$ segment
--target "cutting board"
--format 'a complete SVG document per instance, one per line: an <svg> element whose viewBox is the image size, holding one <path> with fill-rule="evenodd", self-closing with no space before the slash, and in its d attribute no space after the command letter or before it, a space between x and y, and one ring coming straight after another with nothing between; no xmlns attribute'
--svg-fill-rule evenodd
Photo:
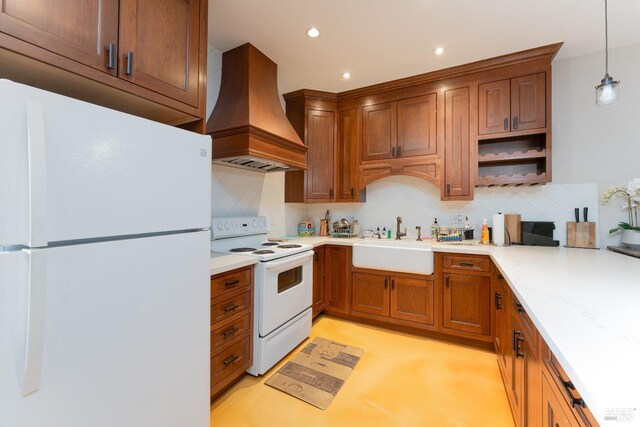
<svg viewBox="0 0 640 427"><path fill-rule="evenodd" d="M592 222L567 222L567 229L566 233L567 237L567 247L584 248L596 248L596 223Z"/></svg>

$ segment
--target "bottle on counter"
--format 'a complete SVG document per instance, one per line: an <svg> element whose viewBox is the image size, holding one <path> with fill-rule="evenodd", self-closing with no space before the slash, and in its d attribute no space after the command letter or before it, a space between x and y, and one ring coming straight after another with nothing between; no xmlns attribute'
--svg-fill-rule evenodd
<svg viewBox="0 0 640 427"><path fill-rule="evenodd" d="M489 231L486 217L483 221L481 233L481 243L484 244L489 244Z"/></svg>
<svg viewBox="0 0 640 427"><path fill-rule="evenodd" d="M434 220L434 222L431 227L431 238L433 242L438 241L439 225L436 217Z"/></svg>

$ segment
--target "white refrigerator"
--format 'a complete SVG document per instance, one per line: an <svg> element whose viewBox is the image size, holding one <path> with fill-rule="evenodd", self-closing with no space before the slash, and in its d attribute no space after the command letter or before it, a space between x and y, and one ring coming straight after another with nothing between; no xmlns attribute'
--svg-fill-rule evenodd
<svg viewBox="0 0 640 427"><path fill-rule="evenodd" d="M0 427L145 427L204 427L209 425L209 323L210 204L211 138L0 79Z"/></svg>

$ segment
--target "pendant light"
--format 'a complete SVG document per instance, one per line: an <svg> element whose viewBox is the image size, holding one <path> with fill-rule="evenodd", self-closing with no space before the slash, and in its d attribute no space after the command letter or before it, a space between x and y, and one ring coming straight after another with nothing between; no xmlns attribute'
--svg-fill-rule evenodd
<svg viewBox="0 0 640 427"><path fill-rule="evenodd" d="M595 87L596 91L596 107L602 107L612 105L616 103L619 97L619 81L615 81L608 73L608 23L607 4L607 0L605 0L605 75L598 86Z"/></svg>

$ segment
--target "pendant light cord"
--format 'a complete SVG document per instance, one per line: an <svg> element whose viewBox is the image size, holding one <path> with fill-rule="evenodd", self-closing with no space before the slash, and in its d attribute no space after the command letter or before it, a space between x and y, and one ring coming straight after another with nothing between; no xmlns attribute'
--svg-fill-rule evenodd
<svg viewBox="0 0 640 427"><path fill-rule="evenodd" d="M608 13L607 0L605 0L605 72L608 77Z"/></svg>

